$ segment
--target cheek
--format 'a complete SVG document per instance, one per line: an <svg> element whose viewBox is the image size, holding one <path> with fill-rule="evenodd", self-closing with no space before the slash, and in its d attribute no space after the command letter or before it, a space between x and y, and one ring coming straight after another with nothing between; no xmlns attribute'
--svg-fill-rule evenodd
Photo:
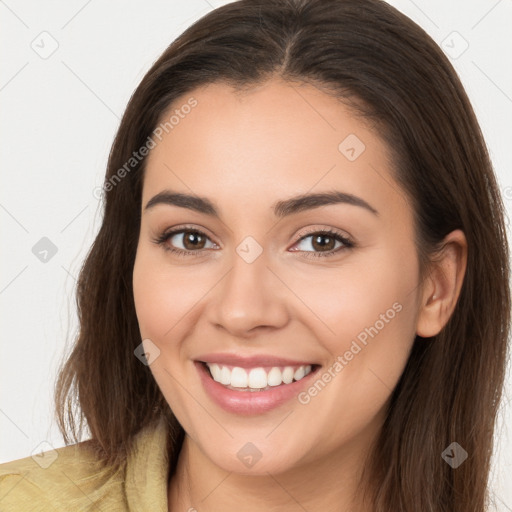
<svg viewBox="0 0 512 512"><path fill-rule="evenodd" d="M340 267L338 271L330 271L327 279L313 279L305 281L297 279L296 283L302 282L300 293L318 319L309 325L332 359L342 358L344 379L350 379L351 387L363 382L366 387L373 380L377 382L381 378L391 389L396 383L406 362L415 334L416 306L416 290L418 283L418 268L413 245L406 256L402 250L400 256L391 248L372 251ZM371 376L371 370L377 375Z"/></svg>
<svg viewBox="0 0 512 512"><path fill-rule="evenodd" d="M317 340L329 354L329 358L317 379L298 399L304 406L304 414L320 424L326 436L339 441L339 435L345 436L347 440L370 424L378 413L382 412L405 367L415 334L416 296L414 290L417 283L417 269L414 256L406 260L397 259L394 254L383 251L369 256L329 274L328 286L320 286L320 280L312 281L302 288L303 297L323 321L309 324L310 330L314 330Z"/></svg>
<svg viewBox="0 0 512 512"><path fill-rule="evenodd" d="M142 340L149 339L158 349L158 355L149 366L154 378L172 409L183 419L185 415L187 400L187 396L176 382L183 379L183 364L180 343L175 343L174 339L182 335L182 329L186 327L188 319L187 314L190 310L192 304L197 301L196 294L190 285L190 277L181 270L173 269L166 265L159 252L150 247L139 245L133 271L133 290L136 313Z"/></svg>
<svg viewBox="0 0 512 512"><path fill-rule="evenodd" d="M191 307L201 296L202 287L194 271L183 267L173 267L165 263L165 254L161 254L157 251L141 246L138 250L133 272L133 289L136 312L141 334L145 338L155 339L155 342L160 343L171 336L175 325L184 321Z"/></svg>
<svg viewBox="0 0 512 512"><path fill-rule="evenodd" d="M164 278L158 272L144 251L139 249L135 262L133 274L133 289L136 312L142 338L159 339L171 325L172 318L169 315L172 309L167 306L172 299L172 290L174 289L167 286Z"/></svg>
<svg viewBox="0 0 512 512"><path fill-rule="evenodd" d="M288 276L289 281L294 283L294 290L314 315L316 321L314 325L319 338L327 342L332 350L338 351L347 348L345 342L357 336L376 324L380 331L392 323L399 325L406 315L401 311L399 315L396 309L403 309L397 303L403 306L415 299L414 289L417 285L417 269L413 259L406 260L398 259L390 251L380 250L371 252L340 265L338 269L313 269ZM414 313L410 308L409 313Z"/></svg>

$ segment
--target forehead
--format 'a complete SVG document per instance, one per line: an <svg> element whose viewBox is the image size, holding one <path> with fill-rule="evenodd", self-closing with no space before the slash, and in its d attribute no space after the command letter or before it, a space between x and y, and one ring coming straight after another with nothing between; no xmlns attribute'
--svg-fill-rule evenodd
<svg viewBox="0 0 512 512"><path fill-rule="evenodd" d="M399 207L405 196L392 177L392 166L388 149L378 133L374 132L343 103L313 86L273 80L241 92L224 83L216 83L194 90L178 99L162 117L160 140L155 137L156 146L151 150L146 167L143 192L143 205L151 197L166 188L215 198L219 205L229 206L239 211L253 206L253 211L265 203L312 191L339 190L362 197L378 205L393 202Z"/></svg>

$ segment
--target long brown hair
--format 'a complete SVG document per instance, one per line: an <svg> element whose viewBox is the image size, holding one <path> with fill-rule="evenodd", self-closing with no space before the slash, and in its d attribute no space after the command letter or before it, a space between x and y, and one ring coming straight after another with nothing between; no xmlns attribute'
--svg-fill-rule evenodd
<svg viewBox="0 0 512 512"><path fill-rule="evenodd" d="M124 460L137 431L164 416L170 427L169 449L171 472L175 465L184 434L150 372L133 354L141 340L133 300L132 275L140 225L141 194L145 157L120 179L111 180L154 131L164 112L181 96L199 86L221 81L239 88L262 82L273 76L317 85L351 106L376 125L392 153L395 176L414 210L418 256L423 273L444 236L458 227L464 231L468 245L468 263L461 293L452 317L439 335L429 339L416 338L405 370L393 392L387 418L366 466L373 511L415 511L483 512L488 500L487 487L495 421L503 387L510 317L509 260L503 205L483 137L471 105L451 64L431 38L411 20L381 0L244 0L221 6L196 22L171 44L144 77L128 104L110 154L105 181L103 222L79 275L77 296L80 330L72 351L59 374L55 392L57 419L66 443L80 440L85 420L92 436L88 443L106 464L116 466ZM468 452L468 459L455 470L442 459L441 452L455 440Z"/></svg>

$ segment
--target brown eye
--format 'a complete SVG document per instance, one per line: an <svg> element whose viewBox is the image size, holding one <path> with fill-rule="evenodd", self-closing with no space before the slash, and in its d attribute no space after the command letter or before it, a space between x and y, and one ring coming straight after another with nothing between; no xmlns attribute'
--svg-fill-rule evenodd
<svg viewBox="0 0 512 512"><path fill-rule="evenodd" d="M311 245L315 250L322 251L328 251L334 249L336 240L331 236L320 234L312 237Z"/></svg>
<svg viewBox="0 0 512 512"><path fill-rule="evenodd" d="M185 250L203 249L205 245L206 241L206 237L200 233L196 231L183 231L184 234L183 239L183 243ZM181 235L174 235L177 236L183 236Z"/></svg>
<svg viewBox="0 0 512 512"><path fill-rule="evenodd" d="M297 248L292 250L296 251L305 252L305 257L326 257L335 255L344 250L349 249L354 247L354 244L344 236L337 232L329 230L325 231L320 230L309 234L302 237L295 245Z"/></svg>
<svg viewBox="0 0 512 512"><path fill-rule="evenodd" d="M170 232L165 232L155 239L153 241L159 245L162 245L164 249L179 255L183 255L195 253L198 255L202 253L204 249L214 248L215 244L210 239L207 235L200 231L195 229L185 229L181 228ZM210 246L206 246L209 242Z"/></svg>

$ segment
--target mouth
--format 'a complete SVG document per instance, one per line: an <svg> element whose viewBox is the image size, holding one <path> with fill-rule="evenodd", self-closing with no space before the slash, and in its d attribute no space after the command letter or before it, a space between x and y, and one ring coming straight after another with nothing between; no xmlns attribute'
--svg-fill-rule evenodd
<svg viewBox="0 0 512 512"><path fill-rule="evenodd" d="M210 400L225 411L239 415L250 416L266 413L283 406L292 404L304 390L314 382L322 365L311 362L308 358L302 359L294 359L268 354L260 354L244 355L226 352L222 353L217 352L203 355L193 361L197 371L204 392Z"/></svg>
<svg viewBox="0 0 512 512"><path fill-rule="evenodd" d="M240 392L263 392L287 386L300 381L312 373L316 373L320 365L314 363L301 365L289 366L261 366L250 368L245 368L224 364L198 361L203 367L210 378L227 389Z"/></svg>

